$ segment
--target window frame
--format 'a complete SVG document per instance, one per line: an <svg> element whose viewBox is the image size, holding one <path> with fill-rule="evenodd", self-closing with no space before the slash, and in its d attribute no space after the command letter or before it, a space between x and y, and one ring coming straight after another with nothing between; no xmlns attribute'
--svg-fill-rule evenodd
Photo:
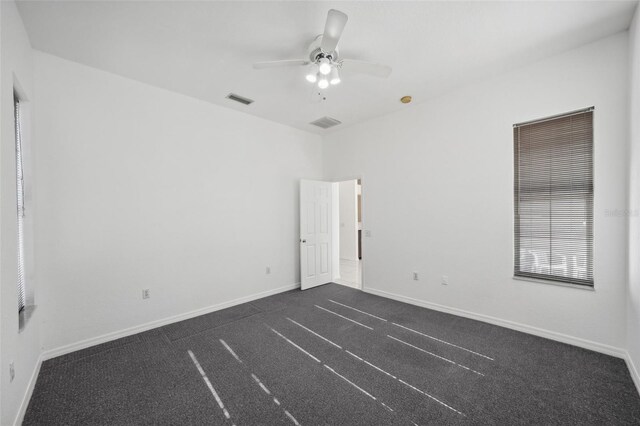
<svg viewBox="0 0 640 426"><path fill-rule="evenodd" d="M594 226L595 218L594 214L595 190L595 136L594 131L595 109L594 106L521 123L513 124L513 143L514 178L513 194L514 198L513 213L514 226L513 231L513 279L518 280L557 285L590 290L595 290L594 255ZM520 177L521 151L519 144L521 140L519 131L522 127L567 118L572 116L590 113L590 168L589 172L590 182L590 189L585 200L587 204L587 221L586 238L585 236L587 269L591 275L587 274L587 279L551 274L553 273L538 273L522 270L521 263L521 250L523 235L520 231L521 227L520 211L522 186ZM550 245L554 237L552 225L550 223L549 236ZM571 192L566 198L570 199L575 196L576 192ZM550 269L553 263L549 260ZM554 254L551 249L549 255ZM552 194L557 195L558 191Z"/></svg>
<svg viewBox="0 0 640 426"><path fill-rule="evenodd" d="M18 295L18 312L21 316L28 306L27 299L25 256L24 244L25 238L25 224L24 220L25 212L25 195L24 172L24 157L23 136L21 108L22 98L14 88L13 95L14 117L14 129L16 177L16 203L17 225L18 271L17 289Z"/></svg>

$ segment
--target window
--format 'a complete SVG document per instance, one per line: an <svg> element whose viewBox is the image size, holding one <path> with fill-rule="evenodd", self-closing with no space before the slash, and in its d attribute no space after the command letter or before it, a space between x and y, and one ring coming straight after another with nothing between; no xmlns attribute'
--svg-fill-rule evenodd
<svg viewBox="0 0 640 426"><path fill-rule="evenodd" d="M514 207L515 229L514 276L535 278L592 287L593 282L593 108L544 119L514 125Z"/></svg>
<svg viewBox="0 0 640 426"><path fill-rule="evenodd" d="M24 258L24 215L25 211L24 204L24 187L23 164L22 135L20 109L20 99L14 91L14 117L15 131L16 153L17 200L17 211L18 267L18 311L21 312L25 309L26 301L25 275Z"/></svg>

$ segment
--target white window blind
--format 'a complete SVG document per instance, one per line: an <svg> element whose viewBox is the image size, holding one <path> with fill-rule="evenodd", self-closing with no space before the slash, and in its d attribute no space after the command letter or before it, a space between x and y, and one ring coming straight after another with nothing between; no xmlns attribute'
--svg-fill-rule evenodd
<svg viewBox="0 0 640 426"><path fill-rule="evenodd" d="M543 279L593 287L593 108L540 120L514 125L514 199L515 235L514 276Z"/></svg>
<svg viewBox="0 0 640 426"><path fill-rule="evenodd" d="M17 224L18 240L18 309L20 313L25 308L26 302L25 273L24 260L24 215L25 211L24 204L24 181L23 170L22 147L22 135L20 109L20 101L18 96L14 91L15 136L16 146L16 166L17 188L17 214L18 222Z"/></svg>

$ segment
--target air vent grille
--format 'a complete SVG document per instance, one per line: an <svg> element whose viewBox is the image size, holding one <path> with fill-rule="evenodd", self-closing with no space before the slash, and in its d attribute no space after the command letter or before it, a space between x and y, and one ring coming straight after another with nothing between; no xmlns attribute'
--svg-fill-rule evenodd
<svg viewBox="0 0 640 426"><path fill-rule="evenodd" d="M241 103L245 105L249 105L255 101L233 93L231 93L226 96L227 100L228 99Z"/></svg>
<svg viewBox="0 0 640 426"><path fill-rule="evenodd" d="M310 123L312 125L325 129L341 124L342 123L338 120L330 117L323 117L321 118L316 120Z"/></svg>

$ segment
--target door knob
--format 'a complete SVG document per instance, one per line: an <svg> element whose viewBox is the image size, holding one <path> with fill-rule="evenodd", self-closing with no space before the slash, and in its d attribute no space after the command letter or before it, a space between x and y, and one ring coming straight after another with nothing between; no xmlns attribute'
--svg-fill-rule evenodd
<svg viewBox="0 0 640 426"><path fill-rule="evenodd" d="M302 244L303 243L306 243L306 239L301 239Z"/></svg>

